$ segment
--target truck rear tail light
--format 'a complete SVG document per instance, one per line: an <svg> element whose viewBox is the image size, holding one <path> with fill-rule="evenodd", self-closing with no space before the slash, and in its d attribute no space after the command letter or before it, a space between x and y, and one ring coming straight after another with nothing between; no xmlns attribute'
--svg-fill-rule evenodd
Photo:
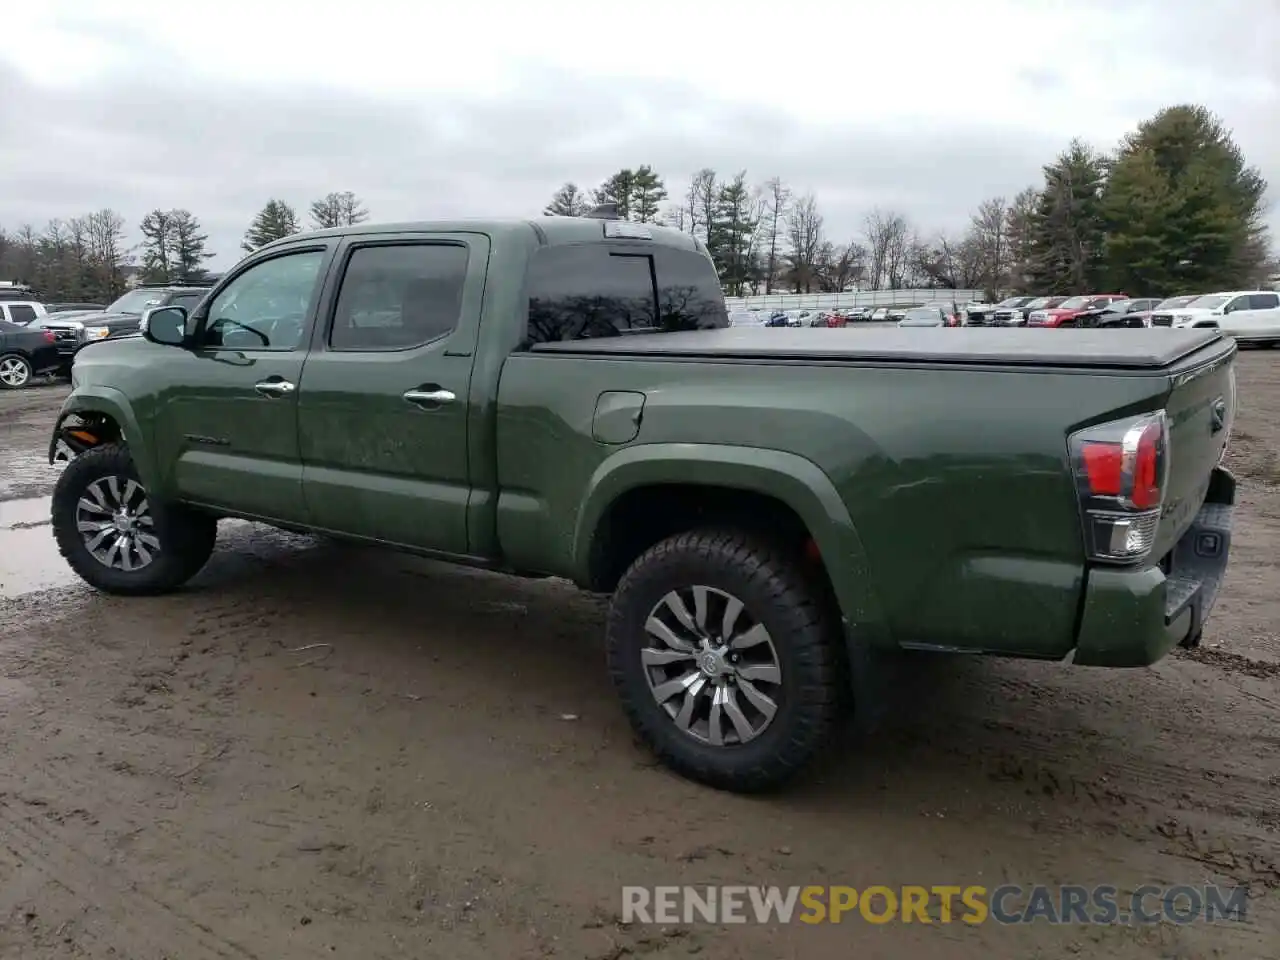
<svg viewBox="0 0 1280 960"><path fill-rule="evenodd" d="M53 331L49 329L42 330L44 340L49 343L56 343L56 337Z"/></svg>
<svg viewBox="0 0 1280 960"><path fill-rule="evenodd" d="M1164 410L1151 414L1097 425L1075 433L1068 441L1085 530L1086 547L1092 559L1117 562L1133 562L1145 558L1152 548L1159 524L1169 472L1169 449L1168 426Z"/></svg>

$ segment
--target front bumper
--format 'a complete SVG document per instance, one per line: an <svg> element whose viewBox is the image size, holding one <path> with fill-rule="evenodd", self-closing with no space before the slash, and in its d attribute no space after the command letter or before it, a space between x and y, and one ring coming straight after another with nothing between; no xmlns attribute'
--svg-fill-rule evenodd
<svg viewBox="0 0 1280 960"><path fill-rule="evenodd" d="M1089 571L1084 604L1073 662L1080 665L1118 667L1147 666L1161 659L1177 646L1198 646L1202 629L1217 598L1228 561L1235 496L1235 478L1226 470L1219 467L1214 470L1206 499L1196 517L1163 564L1137 569L1099 568Z"/></svg>

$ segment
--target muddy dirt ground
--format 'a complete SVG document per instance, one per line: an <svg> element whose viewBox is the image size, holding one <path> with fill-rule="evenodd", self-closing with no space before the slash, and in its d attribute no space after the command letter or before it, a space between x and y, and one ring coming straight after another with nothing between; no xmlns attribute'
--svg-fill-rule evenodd
<svg viewBox="0 0 1280 960"><path fill-rule="evenodd" d="M161 958L585 958L1008 958L1259 958L1280 956L1280 351L1255 351L1240 356L1242 408L1230 456L1243 493L1228 584L1199 651L1176 654L1149 670L1110 672L1061 665L969 660L932 660L898 699L881 733L867 744L849 739L814 775L783 796L749 800L700 788L669 775L633 743L603 669L601 603L554 582L520 582L380 553L340 549L242 524L226 524L213 562L184 593L133 602L101 596L70 578L51 547L47 498L54 476L43 460L48 427L67 387L51 384L0 397L0 956ZM621 884L1002 884L1250 884L1249 922L1150 927L870 925L856 918L837 926L621 926Z"/></svg>

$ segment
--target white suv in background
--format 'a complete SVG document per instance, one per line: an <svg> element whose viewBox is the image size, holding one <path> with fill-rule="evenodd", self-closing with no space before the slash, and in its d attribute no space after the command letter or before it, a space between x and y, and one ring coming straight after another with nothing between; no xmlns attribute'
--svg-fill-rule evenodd
<svg viewBox="0 0 1280 960"><path fill-rule="evenodd" d="M47 315L47 309L43 303L32 301L0 300L0 319L20 325L28 324L37 318Z"/></svg>
<svg viewBox="0 0 1280 960"><path fill-rule="evenodd" d="M1190 327L1215 326L1242 342L1280 342L1280 293L1272 291L1234 291L1202 295L1184 306L1169 311L1159 310L1152 314L1151 327Z"/></svg>

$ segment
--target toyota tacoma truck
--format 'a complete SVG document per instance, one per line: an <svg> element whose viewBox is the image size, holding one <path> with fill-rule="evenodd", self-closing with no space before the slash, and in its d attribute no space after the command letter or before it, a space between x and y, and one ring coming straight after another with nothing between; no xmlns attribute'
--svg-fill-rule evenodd
<svg viewBox="0 0 1280 960"><path fill-rule="evenodd" d="M874 694L875 662L910 663L904 651L989 654L1115 667L1147 666L1180 644L1197 644L1227 562L1235 482L1221 464L1235 409L1235 344L1213 329L1150 331L903 330L729 328L721 288L704 244L670 228L591 217L352 226L289 237L264 246L231 269L192 312L170 305L147 312L141 336L90 344L76 355L72 389L54 424L49 453L69 448L52 500L52 530L65 561L90 585L116 595L175 591L207 563L219 518L239 518L523 576L564 578L610 598L605 630L608 669L630 723L667 766L706 785L743 792L779 786L817 754L845 713Z"/></svg>

